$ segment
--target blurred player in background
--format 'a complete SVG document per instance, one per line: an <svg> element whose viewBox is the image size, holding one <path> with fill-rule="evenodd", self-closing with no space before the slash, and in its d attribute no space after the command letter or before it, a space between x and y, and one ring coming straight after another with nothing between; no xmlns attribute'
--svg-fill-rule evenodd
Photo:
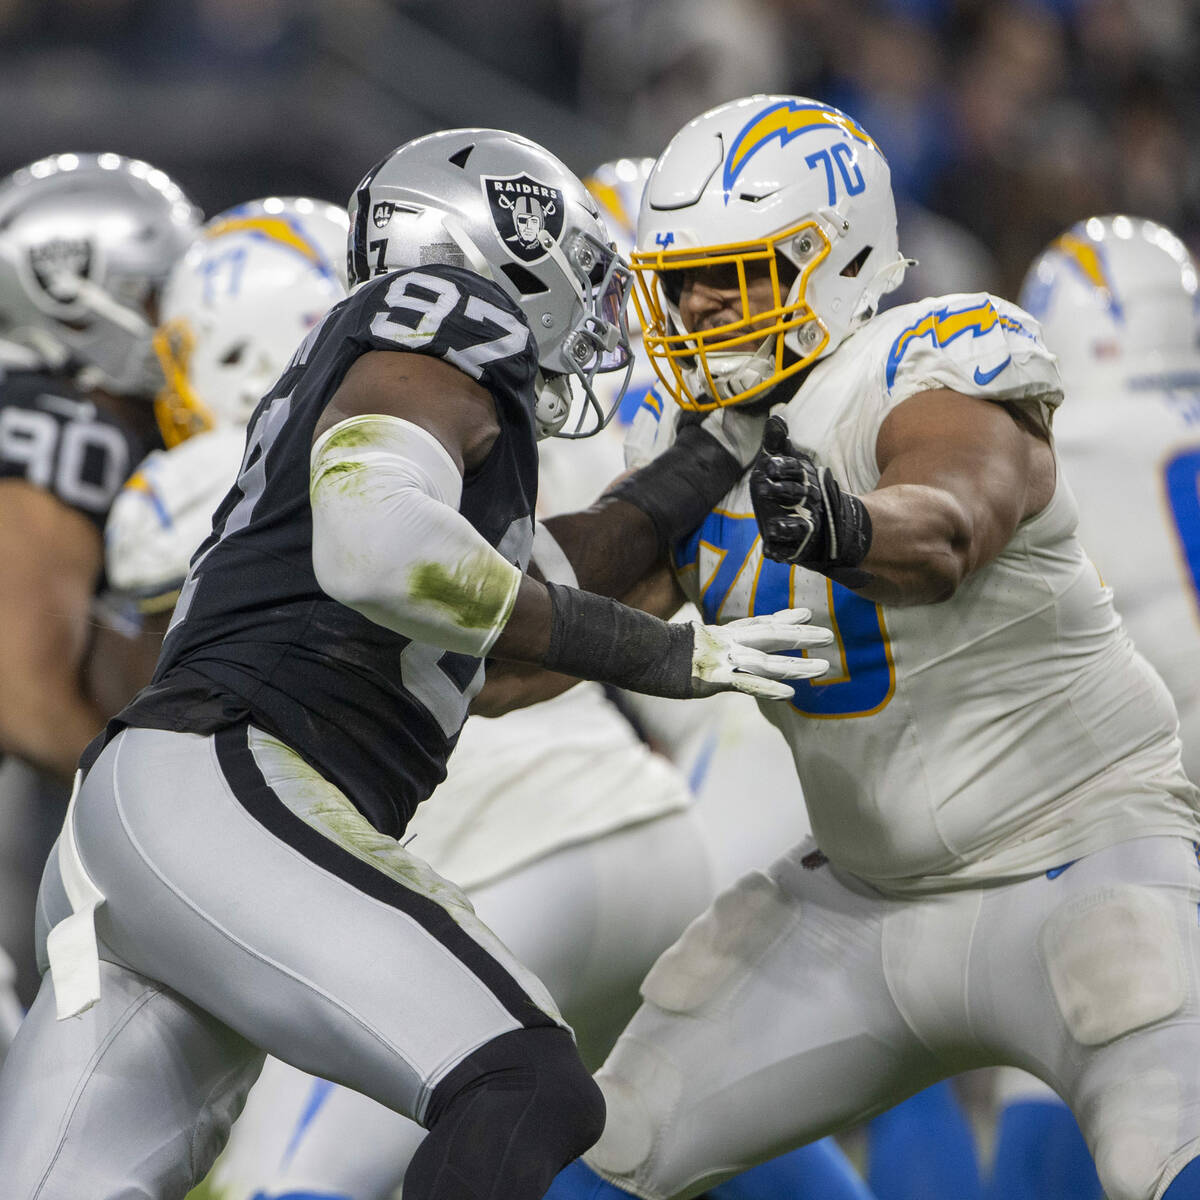
<svg viewBox="0 0 1200 1200"><path fill-rule="evenodd" d="M822 674L829 664L776 653L830 643L801 610L717 630L694 623L673 626L592 593L530 577L538 435L593 433L607 418L590 381L628 362L623 312L628 276L580 182L541 147L497 130L457 130L418 139L390 155L363 178L352 204L354 290L304 341L252 417L239 475L190 567L153 680L96 741L44 881L41 907L50 972L0 1074L0 1172L16 1197L74 1197L80 1178L98 1195L175 1195L205 1174L267 1051L351 1086L427 1125L404 1182L410 1197L540 1197L556 1170L598 1135L604 1111L550 995L476 917L461 892L398 842L415 808L441 780L488 655L672 697L738 689L785 697L785 680ZM619 592L741 472L749 447L730 438L736 422L712 420L588 512L544 526L579 581ZM607 555L615 526L624 533L624 558Z"/></svg>
<svg viewBox="0 0 1200 1200"><path fill-rule="evenodd" d="M1200 1007L1196 941L1198 794L1182 771L1174 708L1167 691L1123 635L1109 596L1075 538L1076 505L1057 468L1049 422L1063 395L1054 359L1027 313L988 294L939 296L874 315L902 272L887 163L869 134L843 113L802 97L758 96L721 106L686 125L659 158L645 193L634 262L646 345L678 407L641 424L650 451L671 445L682 416L736 406L764 429L764 454L671 556L683 589L717 622L804 602L838 627L838 662L831 675L795 685L793 702L764 710L790 740L816 837L726 892L658 962L643 985L645 1001L597 1076L609 1107L607 1129L593 1150L555 1182L551 1197L693 1197L746 1165L877 1112L924 1084L974 1066L1006 1062L1035 1070L1069 1100L1086 1129L1111 1200L1178 1200L1200 1194L1200 1078L1193 1069Z"/></svg>
<svg viewBox="0 0 1200 1200"><path fill-rule="evenodd" d="M168 176L146 164L114 155L63 155L33 163L0 184L0 338L4 338L5 370L0 398L0 459L6 520L0 521L6 567L0 605L0 749L68 782L81 752L107 716L83 690L83 659L91 638L90 608L103 568L100 532L113 497L136 464L159 441L150 402L163 381L151 345L159 289L198 224L198 212Z"/></svg>
<svg viewBox="0 0 1200 1200"><path fill-rule="evenodd" d="M346 296L345 257L348 217L342 208L317 199L272 197L239 205L216 216L201 229L166 281L154 345L165 381L154 407L167 449L156 451L143 460L115 501L105 534L107 578L115 600L137 613L129 626L140 647L96 677L96 689L107 697L106 711L115 712L149 680L192 553L210 532L213 512L236 478L244 449L246 426L258 402L278 378L299 343L333 305Z"/></svg>
<svg viewBox="0 0 1200 1200"><path fill-rule="evenodd" d="M0 554L5 565L0 577L0 754L10 758L0 777L0 940L19 961L22 987L30 997L37 988L31 936L37 876L62 814L67 783L85 746L108 714L89 687L84 664L105 633L95 628L91 610L102 579L103 551L101 532L112 498L137 462L158 440L150 400L162 380L150 346L158 294L167 272L198 224L199 212L169 177L146 163L112 154L62 154L34 162L0 183ZM17 1008L0 986L0 1050Z"/></svg>
<svg viewBox="0 0 1200 1200"><path fill-rule="evenodd" d="M466 724L444 782L408 825L408 847L466 890L479 915L547 985L574 1031L588 1068L597 1068L638 1003L637 986L655 959L715 894L707 847L712 833L697 819L685 779L660 756L650 753L599 685L583 682L561 697L493 721L479 716ZM329 259L347 241L345 213L307 200L285 200L243 206L213 219L174 269L163 294L163 326L156 340L168 382L159 411L175 449L151 455L116 500L108 526L108 575L151 619L171 606L215 509L237 475L250 413L331 295L320 247ZM269 1058L206 1189L229 1200L302 1191L305 1196L381 1200L396 1189L425 1131L375 1102ZM618 470L620 444L602 434L578 444L542 443L538 516L585 507ZM789 1167L797 1195L860 1200L868 1195L835 1146L807 1147ZM777 847L760 838L757 859L767 860ZM755 721L778 737L755 711Z"/></svg>
<svg viewBox="0 0 1200 1200"><path fill-rule="evenodd" d="M1193 780L1200 778L1200 363L1196 265L1180 240L1169 230L1152 221L1120 215L1083 220L1057 238L1029 268L1019 302L1039 320L1047 346L1057 355L1068 401L1055 418L1055 441L1065 473L1080 506L1079 538L1107 584L1133 643L1165 679L1179 713L1184 768ZM1102 1191L1076 1123L1067 1108L1038 1079L1006 1069L998 1081L1001 1112L989 1200L1027 1200L1050 1195L1076 1200L1098 1200Z"/></svg>

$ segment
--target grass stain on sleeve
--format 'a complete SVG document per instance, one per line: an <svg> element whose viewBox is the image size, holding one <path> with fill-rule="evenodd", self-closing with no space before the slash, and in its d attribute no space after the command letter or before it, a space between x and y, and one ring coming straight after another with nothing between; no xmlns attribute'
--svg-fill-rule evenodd
<svg viewBox="0 0 1200 1200"><path fill-rule="evenodd" d="M410 595L414 600L443 609L460 628L489 630L505 620L515 599L520 571L491 549L470 553L455 565L439 561L419 562L412 570L409 581Z"/></svg>

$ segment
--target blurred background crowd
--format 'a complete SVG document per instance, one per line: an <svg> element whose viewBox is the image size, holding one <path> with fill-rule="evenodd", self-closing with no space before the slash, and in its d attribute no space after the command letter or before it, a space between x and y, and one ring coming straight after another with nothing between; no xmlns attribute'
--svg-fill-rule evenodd
<svg viewBox="0 0 1200 1200"><path fill-rule="evenodd" d="M364 170L395 144L433 128L476 123L512 128L547 144L579 172L619 155L655 154L685 120L720 101L758 90L809 94L847 109L869 130L888 155L901 208L901 245L922 262L903 295L984 287L1012 296L1028 263L1047 241L1080 215L1122 210L1161 220L1200 249L1199 3L1180 0L0 0L0 171L58 150L113 150L148 159L173 175L207 212L274 191L344 200Z"/></svg>

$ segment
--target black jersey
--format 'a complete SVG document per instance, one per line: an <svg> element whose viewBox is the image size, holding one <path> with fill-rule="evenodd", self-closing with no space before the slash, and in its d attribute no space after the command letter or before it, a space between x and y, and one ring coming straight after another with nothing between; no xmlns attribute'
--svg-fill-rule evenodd
<svg viewBox="0 0 1200 1200"><path fill-rule="evenodd" d="M537 452L533 419L536 349L522 313L498 286L468 271L434 264L373 279L332 310L306 341L251 420L239 479L214 516L214 531L194 556L153 681L117 719L124 724L207 732L247 719L283 740L344 791L377 830L399 836L416 806L442 779L471 698L483 683L480 659L412 641L336 602L321 590L313 573L309 469L312 433L329 400L358 356L372 350L409 350L444 358L476 379L494 396L501 433L484 463L465 477L459 511L489 543L523 570L529 560L537 482Z"/></svg>
<svg viewBox="0 0 1200 1200"><path fill-rule="evenodd" d="M21 478L49 492L103 529L109 508L122 484L144 455L155 447L81 394L69 376L44 370L0 368L0 478Z"/></svg>

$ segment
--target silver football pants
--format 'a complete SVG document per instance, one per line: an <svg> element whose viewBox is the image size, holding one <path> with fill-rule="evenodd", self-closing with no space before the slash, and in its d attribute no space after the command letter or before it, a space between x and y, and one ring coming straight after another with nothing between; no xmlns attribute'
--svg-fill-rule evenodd
<svg viewBox="0 0 1200 1200"><path fill-rule="evenodd" d="M257 730L242 728L209 737L131 728L114 739L89 772L75 806L73 829L83 867L105 897L95 916L102 975L99 1003L79 1016L56 1021L53 980L49 974L0 1074L0 1172L5 1200L177 1200L207 1172L267 1053L363 1093L419 1121L438 1082L473 1051L504 1032L560 1022L548 993L479 921L462 893L396 842L374 831L343 795L287 747ZM53 853L39 895L40 938L71 911Z"/></svg>

